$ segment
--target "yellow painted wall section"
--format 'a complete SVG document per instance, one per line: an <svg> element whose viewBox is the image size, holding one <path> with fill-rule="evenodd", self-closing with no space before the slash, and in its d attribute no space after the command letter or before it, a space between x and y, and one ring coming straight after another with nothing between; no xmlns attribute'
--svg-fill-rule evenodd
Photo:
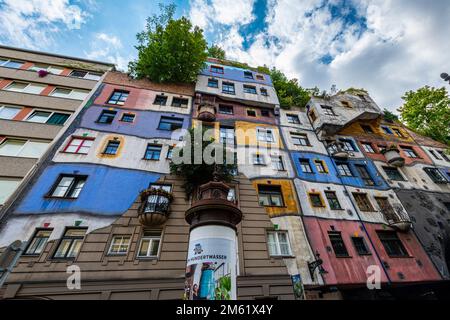
<svg viewBox="0 0 450 320"><path fill-rule="evenodd" d="M295 190L292 181L288 180L280 180L264 179L251 181L254 187L258 192L258 185L277 185L281 186L282 194L283 195L284 207L265 207L266 211L270 217L274 217L286 215L300 215L299 207L297 203Z"/></svg>
<svg viewBox="0 0 450 320"><path fill-rule="evenodd" d="M283 148L283 144L281 140L280 133L277 127L272 125L262 124L240 121L236 121L235 124L236 135L236 139L237 145L254 146L273 148ZM257 128L264 128L271 129L273 133L274 137L274 143L267 143L258 141L257 136Z"/></svg>

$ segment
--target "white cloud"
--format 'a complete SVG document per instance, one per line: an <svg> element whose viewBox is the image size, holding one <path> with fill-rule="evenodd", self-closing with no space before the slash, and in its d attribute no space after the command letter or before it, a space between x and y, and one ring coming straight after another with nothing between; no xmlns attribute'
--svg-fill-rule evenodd
<svg viewBox="0 0 450 320"><path fill-rule="evenodd" d="M15 46L34 48L41 49L49 46L52 42L53 35L64 30L79 29L82 24L87 20L88 13L84 11L77 5L70 4L69 0L0 0L0 39L5 43Z"/></svg>
<svg viewBox="0 0 450 320"><path fill-rule="evenodd" d="M104 33L98 33L94 34L93 38L90 44L90 50L84 52L84 53L88 59L110 62L114 63L120 71L126 71L128 67L128 62L132 60L132 56L125 57L120 54L120 52L123 46L120 40L117 36Z"/></svg>

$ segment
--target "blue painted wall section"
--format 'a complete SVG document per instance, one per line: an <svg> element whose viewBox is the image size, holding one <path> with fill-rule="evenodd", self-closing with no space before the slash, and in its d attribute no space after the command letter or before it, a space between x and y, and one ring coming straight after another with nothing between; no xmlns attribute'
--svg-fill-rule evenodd
<svg viewBox="0 0 450 320"><path fill-rule="evenodd" d="M126 212L131 206L142 190L148 188L149 184L155 182L160 178L159 174L151 173L140 171L107 167L107 166L88 164L53 164L48 167L45 170L16 211L16 214L64 213L87 213L99 215L120 215ZM78 198L71 200L65 199L47 198L46 196L58 180L60 174L68 174L87 175L88 177L85 185Z"/></svg>
<svg viewBox="0 0 450 320"><path fill-rule="evenodd" d="M255 75L260 73L245 69L222 65L221 65L224 69L224 74L212 72L210 70L210 66L217 64L206 62L207 67L201 71L201 74L204 75L213 77L222 78L233 81L237 81L251 83L257 83L266 85L273 86L271 79L269 75L264 74L264 80L257 80ZM244 75L244 71L252 72L253 76L253 79L245 78Z"/></svg>

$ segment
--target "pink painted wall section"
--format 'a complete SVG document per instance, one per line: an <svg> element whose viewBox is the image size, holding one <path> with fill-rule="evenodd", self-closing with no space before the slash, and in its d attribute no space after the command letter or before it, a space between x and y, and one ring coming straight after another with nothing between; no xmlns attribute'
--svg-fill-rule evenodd
<svg viewBox="0 0 450 320"><path fill-rule="evenodd" d="M156 95L162 93L143 89L131 87L127 87L107 84L105 86L100 94L94 103L101 105L108 105L108 101L115 90L121 90L128 91L129 95L124 105L119 107L133 109L144 110L148 108L154 102Z"/></svg>
<svg viewBox="0 0 450 320"><path fill-rule="evenodd" d="M442 280L442 279L426 253L420 244L413 232L403 233L398 232L397 235L402 242L410 257L402 258L392 258L388 256L376 232L385 230L382 225L376 224L371 224L365 223L366 227L373 241L376 248L380 248L378 250L381 259L389 264L389 269L387 269L392 282L408 282L433 281ZM404 275L404 279L400 279L399 272L400 272ZM420 266L418 262L419 260L422 266Z"/></svg>
<svg viewBox="0 0 450 320"><path fill-rule="evenodd" d="M366 269L372 265L377 265L381 267L371 246L366 234L360 228L361 223L356 221L332 220L319 219L312 217L303 217L305 226L310 243L314 252L318 251L323 262L323 266L327 273L322 276L327 285L340 285L363 284L367 282ZM336 257L329 239L328 232L333 231L330 226L334 226L334 231L340 231L350 257L348 258L340 258ZM355 234L364 238L365 242L372 254L361 256L356 252L351 239ZM386 283L387 279L386 275L382 272L382 283ZM331 251L326 248L331 248Z"/></svg>
<svg viewBox="0 0 450 320"><path fill-rule="evenodd" d="M14 81L7 79L2 79L4 80L0 80L0 89L4 89L5 88Z"/></svg>

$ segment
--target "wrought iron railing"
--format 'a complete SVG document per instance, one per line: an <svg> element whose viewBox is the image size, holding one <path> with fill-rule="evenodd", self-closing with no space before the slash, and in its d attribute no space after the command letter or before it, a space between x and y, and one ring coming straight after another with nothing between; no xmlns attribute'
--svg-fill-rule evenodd
<svg viewBox="0 0 450 320"><path fill-rule="evenodd" d="M170 202L168 198L164 196L160 195L149 195L145 204L142 211L144 213L159 213L165 215L169 213Z"/></svg>
<svg viewBox="0 0 450 320"><path fill-rule="evenodd" d="M403 208L399 206L392 206L394 207L388 206L381 206L380 211L383 215L389 224L406 223L411 223L411 220L409 216Z"/></svg>

